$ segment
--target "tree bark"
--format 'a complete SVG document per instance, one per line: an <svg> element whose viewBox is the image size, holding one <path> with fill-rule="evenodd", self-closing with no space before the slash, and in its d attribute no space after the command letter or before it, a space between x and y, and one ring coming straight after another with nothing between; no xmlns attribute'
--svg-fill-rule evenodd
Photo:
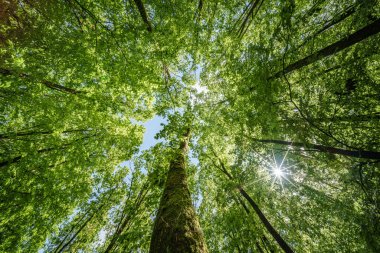
<svg viewBox="0 0 380 253"><path fill-rule="evenodd" d="M332 147L315 144L295 142L285 141L281 140L259 139L252 139L254 140L263 143L267 143L283 145L299 147L305 148L309 148L315 149L321 152L327 153L336 154L353 157L358 158L373 159L380 160L380 152L373 151L355 150L348 150Z"/></svg>
<svg viewBox="0 0 380 253"><path fill-rule="evenodd" d="M152 32L152 26L149 20L147 15L146 10L142 1L143 0L134 0L135 3L139 11L140 15L144 22L147 26L147 28L148 32Z"/></svg>
<svg viewBox="0 0 380 253"><path fill-rule="evenodd" d="M376 121L380 120L380 113L374 113L370 114L356 115L345 116L325 117L327 118L320 117L322 118L309 118L310 121L318 123L328 123L345 122L349 123L354 122L363 122ZM304 119L300 118L296 119L288 118L284 118L283 121L286 121L290 123L301 124L299 123L305 122Z"/></svg>
<svg viewBox="0 0 380 253"><path fill-rule="evenodd" d="M53 134L55 132L52 130L46 130L44 131L24 131L8 133L0 134L0 140L5 139L11 139L14 137L28 136L43 135ZM79 132L90 131L90 129L74 129L72 130L68 130L60 132L64 134L68 133Z"/></svg>
<svg viewBox="0 0 380 253"><path fill-rule="evenodd" d="M293 71L309 65L328 56L332 55L349 47L367 38L380 32L380 19L377 19L376 21L370 24L356 32L318 51L308 56L289 65L280 71L268 78L268 80L280 77L282 75Z"/></svg>
<svg viewBox="0 0 380 253"><path fill-rule="evenodd" d="M269 221L267 219L258 206L253 200L245 191L240 185L238 188L239 191L242 195L250 204L268 231L273 237L277 242L282 249L287 253L293 253L293 251L280 235L273 227Z"/></svg>
<svg viewBox="0 0 380 253"><path fill-rule="evenodd" d="M179 149L172 159L167 177L166 183L157 214L153 230L150 247L150 253L204 253L208 252L199 223L196 216L195 210L192 204L191 196L188 187L185 166L185 156L187 153L190 130L188 129L181 144Z"/></svg>
<svg viewBox="0 0 380 253"><path fill-rule="evenodd" d="M241 194L249 203L261 220L265 227L272 236L277 242L282 249L287 253L293 253L293 251L290 247L276 230L271 224L262 212L258 206L255 202L248 194L243 188L242 186L237 186L238 190ZM219 158L220 165L220 169L229 179L229 180L233 181L233 177L232 176L227 170L223 163Z"/></svg>
<svg viewBox="0 0 380 253"><path fill-rule="evenodd" d="M134 205L132 210L124 215L122 215L122 217L117 227L115 232L112 236L111 240L104 253L108 253L112 251L115 246L117 241L123 233L129 229L130 221L131 223L133 216L134 218L140 208L142 203L143 203L146 196L149 190L147 187L149 185L144 185L140 191L136 199L135 200ZM127 204L124 208L128 208Z"/></svg>
<svg viewBox="0 0 380 253"><path fill-rule="evenodd" d="M58 147L50 148L46 148L35 151L38 153L43 153L48 152L54 150L63 150L74 142L82 140L95 136L97 134L90 136L86 136L82 138L77 139L69 143L64 144ZM15 157L1 161L0 162L0 168L3 167L4 167L17 162L23 158L24 157L20 155L20 156Z"/></svg>
<svg viewBox="0 0 380 253"><path fill-rule="evenodd" d="M90 213L91 209L88 209L85 213L79 220L76 224L74 224L70 230L66 235L61 241L55 249L53 253L55 253L59 250L66 240L71 234L78 225L86 218L89 213Z"/></svg>
<svg viewBox="0 0 380 253"><path fill-rule="evenodd" d="M313 34L307 38L298 46L297 46L296 50L300 48L305 45L305 44L333 26L351 16L355 11L356 5L352 5L346 9L338 16L334 17L326 23L323 26L323 27L318 30Z"/></svg>
<svg viewBox="0 0 380 253"><path fill-rule="evenodd" d="M70 88L57 84L47 80L43 80L39 82L43 84L47 87L61 92L72 94L76 94L83 93L83 91L80 91ZM13 71L8 69L0 68L0 74L7 76L12 75L17 76L21 78L26 78L30 79L32 77L28 74L22 73L18 74Z"/></svg>
<svg viewBox="0 0 380 253"><path fill-rule="evenodd" d="M89 218L85 221L77 231L70 239L68 242L66 242L58 252L60 253L64 251L66 247L70 245L77 237L81 231L82 231L95 215L97 211L98 211L102 208L104 204L102 204L97 210L93 212Z"/></svg>
<svg viewBox="0 0 380 253"><path fill-rule="evenodd" d="M260 242L256 242L256 248L258 249L259 253L264 253L264 252L259 243Z"/></svg>

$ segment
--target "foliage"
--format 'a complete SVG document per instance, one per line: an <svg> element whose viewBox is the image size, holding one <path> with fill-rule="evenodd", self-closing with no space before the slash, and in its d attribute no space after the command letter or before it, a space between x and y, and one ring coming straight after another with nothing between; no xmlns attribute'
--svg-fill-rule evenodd
<svg viewBox="0 0 380 253"><path fill-rule="evenodd" d="M380 252L380 215L379 211L380 81L379 26L380 6L379 0L313 1L289 0L267 1L195 1L171 0L123 1L62 0L56 1L0 0L0 252L112 252L148 252L152 229L169 166L185 129L191 128L191 159L187 159L187 175L192 198L210 252L282 252L280 247L238 190L242 186L260 208L272 225L295 252ZM157 115L164 117L168 122L156 137L165 140L144 151L139 150L145 132L142 123ZM375 31L371 36L356 37L357 32L367 27ZM360 156L360 152L371 152L379 158L367 159ZM233 180L228 178L220 165L223 164ZM346 156L349 151L357 151L358 156Z"/></svg>

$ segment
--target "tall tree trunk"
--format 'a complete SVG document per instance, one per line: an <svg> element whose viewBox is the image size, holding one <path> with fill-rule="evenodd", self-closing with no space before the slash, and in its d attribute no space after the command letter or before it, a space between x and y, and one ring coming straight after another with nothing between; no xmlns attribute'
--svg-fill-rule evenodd
<svg viewBox="0 0 380 253"><path fill-rule="evenodd" d="M264 252L259 243L257 241L256 243L256 248L258 249L259 253L264 253Z"/></svg>
<svg viewBox="0 0 380 253"><path fill-rule="evenodd" d="M373 113L371 114L354 115L346 116L342 116L328 117L322 118L324 117L318 118L309 118L310 121L317 123L330 123L345 122L349 123L354 122L363 122L376 121L380 120L380 113ZM305 120L301 118L295 119L289 118L285 118L282 120L290 123L294 123L298 125L303 123L306 121Z"/></svg>
<svg viewBox="0 0 380 253"><path fill-rule="evenodd" d="M306 23L307 21L307 19L311 18L316 15L313 14L317 14L322 10L321 5L326 1L324 0L317 0L310 9L306 11L307 12L298 18L296 18L296 21L299 22Z"/></svg>
<svg viewBox="0 0 380 253"><path fill-rule="evenodd" d="M95 215L104 205L103 203L98 209L94 211L91 215L80 227L76 232L70 239L68 242L66 242L58 252L60 253L64 251L66 247L70 245L77 237L79 234L86 226L92 219Z"/></svg>
<svg viewBox="0 0 380 253"><path fill-rule="evenodd" d="M142 1L143 0L134 0L135 3L139 11L141 17L144 22L147 26L147 30L148 32L152 32L152 26L149 20L148 21L148 16L146 12L146 10Z"/></svg>
<svg viewBox="0 0 380 253"><path fill-rule="evenodd" d="M241 194L248 202L254 210L259 217L261 221L264 225L267 230L272 236L283 250L287 253L293 253L293 251L277 231L271 224L255 202L248 194L243 188L242 186L237 186L237 189ZM230 179L228 180L234 181L233 177L232 176L227 170L223 162L219 159L220 165L219 169Z"/></svg>
<svg viewBox="0 0 380 253"><path fill-rule="evenodd" d="M264 234L261 238L261 240L263 244L266 251L267 252L273 253L275 252L273 247L270 243L266 236Z"/></svg>
<svg viewBox="0 0 380 253"><path fill-rule="evenodd" d="M380 152L373 151L355 150L348 150L332 147L322 145L306 143L294 142L280 140L262 139L252 139L254 140L263 143L267 143L285 145L306 148L311 148L321 152L335 154L359 158L372 159L380 160Z"/></svg>
<svg viewBox="0 0 380 253"><path fill-rule="evenodd" d="M91 210L92 209L88 209L85 213L79 220L76 224L74 224L70 230L66 235L61 241L55 249L53 253L55 253L59 250L66 240L72 233L77 226L79 226L80 223L87 217Z"/></svg>
<svg viewBox="0 0 380 253"><path fill-rule="evenodd" d="M308 56L289 65L280 71L268 78L269 80L280 77L283 74L285 74L301 68L309 65L319 60L343 50L367 38L380 32L380 19L377 19L376 21L370 24L356 32L318 51Z"/></svg>
<svg viewBox="0 0 380 253"><path fill-rule="evenodd" d="M280 235L274 228L271 224L267 219L258 206L251 197L247 194L243 188L239 186L238 189L239 191L242 195L250 204L268 231L273 237L277 242L282 249L287 253L293 253L293 251Z"/></svg>
<svg viewBox="0 0 380 253"><path fill-rule="evenodd" d="M191 196L188 187L185 166L185 156L187 153L190 130L188 129L181 144L179 149L172 159L167 177L165 188L161 199L153 230L150 247L150 253L203 253L208 252L206 246L200 226L196 216L195 210L192 204Z"/></svg>
<svg viewBox="0 0 380 253"><path fill-rule="evenodd" d="M306 43L315 38L320 34L332 27L338 23L344 20L349 17L354 13L355 13L356 4L350 6L342 12L337 16L334 17L323 25L323 27L318 30L314 33L305 39L303 41L299 46L297 46L295 50L297 50L306 44Z"/></svg>
<svg viewBox="0 0 380 253"><path fill-rule="evenodd" d="M241 22L241 23L237 32L240 37L241 37L245 34L249 27L252 22L253 19L259 10L264 1L265 0L252 0L248 5L240 16L238 20L235 25Z"/></svg>
<svg viewBox="0 0 380 253"><path fill-rule="evenodd" d="M133 205L133 209L132 209L128 212L122 215L122 217L116 229L116 230L112 236L111 240L104 253L108 253L112 251L121 235L129 229L132 220L136 215L145 199L146 196L149 191L148 184L144 184L141 189ZM124 208L124 209L128 209L129 207L127 204ZM126 211L124 210L123 210L123 214ZM128 197L127 202L129 199Z"/></svg>

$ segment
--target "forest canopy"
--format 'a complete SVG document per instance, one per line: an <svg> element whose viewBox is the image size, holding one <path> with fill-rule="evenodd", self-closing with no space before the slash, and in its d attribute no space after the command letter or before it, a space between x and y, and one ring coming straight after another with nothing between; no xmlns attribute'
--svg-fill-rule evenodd
<svg viewBox="0 0 380 253"><path fill-rule="evenodd" d="M380 252L380 4L378 0L245 0L159 0L0 0L0 252L239 252ZM147 121L162 120L162 127L153 130L157 140L146 149L142 148Z"/></svg>

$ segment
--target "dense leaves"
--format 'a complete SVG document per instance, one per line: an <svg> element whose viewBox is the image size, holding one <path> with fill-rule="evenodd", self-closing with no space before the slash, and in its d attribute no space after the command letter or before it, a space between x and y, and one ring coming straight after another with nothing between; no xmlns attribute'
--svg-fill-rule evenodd
<svg viewBox="0 0 380 253"><path fill-rule="evenodd" d="M144 0L124 1L60 0L56 1L0 0L0 252L148 252L153 226L169 166L185 128L191 128L190 157L187 162L187 174L190 191L209 252L280 252L285 249L258 214L262 213L284 242L295 252L380 252L380 219L379 206L380 164L380 76L379 31L380 5L378 0L314 1L288 0L224 1ZM146 121L158 115L165 118L167 123L157 135L160 142L146 150L140 150Z"/></svg>

